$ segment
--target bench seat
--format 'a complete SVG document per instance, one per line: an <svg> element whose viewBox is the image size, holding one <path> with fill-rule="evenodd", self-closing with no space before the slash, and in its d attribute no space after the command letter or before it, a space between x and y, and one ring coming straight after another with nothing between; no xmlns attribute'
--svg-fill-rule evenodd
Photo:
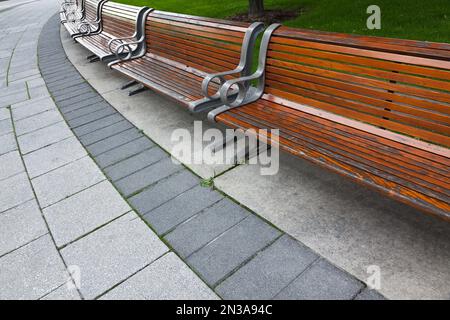
<svg viewBox="0 0 450 320"><path fill-rule="evenodd" d="M444 44L347 35L280 27L270 37L265 35L267 46L263 61L264 75L259 77L261 93L240 105L233 106L232 102L211 112L209 118L238 129L279 129L279 135L268 139L285 151L306 159L384 193L398 200L450 221L450 45ZM262 140L265 133L261 130L258 134ZM226 101L225 88L221 97Z"/></svg>
<svg viewBox="0 0 450 320"><path fill-rule="evenodd" d="M257 35L264 26L260 23L252 24L185 15L159 11L153 11L147 16L145 30L146 40L146 48L144 53L132 59L111 63L110 67L139 82L148 88L164 95L195 112L210 107L216 102L220 103L218 97L205 97L205 92L212 96L217 92L219 82L218 77L211 79L207 90L202 88L203 81L210 74L226 73L222 78L229 79L244 75L248 72L251 58L251 49ZM244 51L243 47L250 47Z"/></svg>
<svg viewBox="0 0 450 320"><path fill-rule="evenodd" d="M190 68L189 71L186 71L187 67L183 65L169 65L158 57L147 54L139 59L117 63L112 66L114 69L154 90L167 96L173 100L186 106L190 103L203 98L202 89L201 85L204 78L207 74L198 70ZM218 83L213 83L210 87L210 94L214 94L218 89Z"/></svg>

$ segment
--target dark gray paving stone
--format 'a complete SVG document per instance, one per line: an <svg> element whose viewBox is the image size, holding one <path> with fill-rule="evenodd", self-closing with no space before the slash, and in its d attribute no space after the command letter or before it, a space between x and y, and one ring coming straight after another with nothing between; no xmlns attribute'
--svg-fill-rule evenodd
<svg viewBox="0 0 450 320"><path fill-rule="evenodd" d="M320 259L277 295L275 299L292 300L346 300L353 299L356 295L365 285L349 274L339 269L324 259Z"/></svg>
<svg viewBox="0 0 450 320"><path fill-rule="evenodd" d="M140 214L144 214L150 211L171 199L192 188L200 184L200 179L187 170L183 170L170 176L170 177L160 181L151 187L130 198L129 201L132 205ZM153 152L156 149L152 149Z"/></svg>
<svg viewBox="0 0 450 320"><path fill-rule="evenodd" d="M182 170L182 166L173 163L169 157L160 161L150 166L136 172L116 182L116 187L120 190L123 195L127 197L132 195L137 192L155 183L160 180L165 178L178 171Z"/></svg>
<svg viewBox="0 0 450 320"><path fill-rule="evenodd" d="M356 296L355 300L387 300L385 297L375 290L369 289L370 288L366 288Z"/></svg>
<svg viewBox="0 0 450 320"><path fill-rule="evenodd" d="M96 112L105 109L113 109L107 102L103 101L86 106L73 111L67 112L63 115L67 121L73 120L79 117L85 116L94 112Z"/></svg>
<svg viewBox="0 0 450 320"><path fill-rule="evenodd" d="M90 92L84 93L68 99L63 100L57 100L58 102L58 106L62 108L66 108L69 107L74 104L78 106L84 101L93 98L97 97L100 98L98 94L95 91L91 90Z"/></svg>
<svg viewBox="0 0 450 320"><path fill-rule="evenodd" d="M143 134L139 132L136 128L132 128L127 130L95 143L87 147L88 150L93 157L97 156L107 151L111 150L124 144L131 141L144 136Z"/></svg>
<svg viewBox="0 0 450 320"><path fill-rule="evenodd" d="M101 97L97 95L97 96L87 99L88 100L81 101L77 104L72 105L65 108L61 108L61 105L58 105L62 113L65 114L85 107L90 106L94 104L102 103L106 102Z"/></svg>
<svg viewBox="0 0 450 320"><path fill-rule="evenodd" d="M112 181L116 181L136 172L157 162L169 156L163 151L159 148L151 148L122 161L106 168L104 170L106 174ZM105 139L105 141L110 139Z"/></svg>
<svg viewBox="0 0 450 320"><path fill-rule="evenodd" d="M288 235L284 235L267 248L259 253L258 255L219 285L215 290L225 299L250 300L266 300L271 299L285 287L318 258L318 255Z"/></svg>
<svg viewBox="0 0 450 320"><path fill-rule="evenodd" d="M98 95L93 89L89 88L84 88L76 92L71 92L64 95L62 95L58 97L54 97L54 99L58 105L64 106L73 104L95 96Z"/></svg>
<svg viewBox="0 0 450 320"><path fill-rule="evenodd" d="M164 237L182 257L187 257L227 230L241 221L248 216L249 212L229 199L225 198L203 211L178 227Z"/></svg>
<svg viewBox="0 0 450 320"><path fill-rule="evenodd" d="M49 84L60 83L64 81L69 81L77 79L80 80L84 80L79 74L78 72L72 72L68 73L60 74L53 76L45 76L43 77L47 84L48 83Z"/></svg>
<svg viewBox="0 0 450 320"><path fill-rule="evenodd" d="M82 136L98 130L104 128L121 121L125 119L123 117L120 113L117 113L113 114L103 118L75 128L73 131L76 135L80 137Z"/></svg>
<svg viewBox="0 0 450 320"><path fill-rule="evenodd" d="M95 112L93 112L71 120L67 118L67 121L72 128L76 128L94 121L101 119L105 117L116 113L115 109L111 107L107 107L99 110Z"/></svg>
<svg viewBox="0 0 450 320"><path fill-rule="evenodd" d="M80 83L79 81L79 83L75 85L68 88L54 89L52 91L52 95L56 98L58 98L65 95L70 93L77 92L80 90L85 89L91 89L90 85L84 82Z"/></svg>
<svg viewBox="0 0 450 320"><path fill-rule="evenodd" d="M129 122L125 120L124 120L107 127L88 134L81 137L79 137L80 141L86 146L102 140L126 130L131 128L134 126Z"/></svg>
<svg viewBox="0 0 450 320"><path fill-rule="evenodd" d="M140 153L155 146L156 145L152 142L145 136L124 144L118 147L108 151L94 158L101 169L117 163L128 158Z"/></svg>
<svg viewBox="0 0 450 320"><path fill-rule="evenodd" d="M195 269L208 284L214 286L246 261L272 242L281 235L280 231L272 227L256 216L251 215L223 234L214 241L193 254L187 260L188 264Z"/></svg>
<svg viewBox="0 0 450 320"><path fill-rule="evenodd" d="M47 86L52 93L58 91L58 90L69 89L74 86L76 86L80 84L86 84L86 83L83 79L77 78L79 79L72 79L65 81L60 82L56 82L52 84L47 84Z"/></svg>
<svg viewBox="0 0 450 320"><path fill-rule="evenodd" d="M221 194L211 189L199 186L190 189L183 193L144 215L143 218L152 225L152 226L158 234L165 234L178 225L201 211L217 202L223 198Z"/></svg>
<svg viewBox="0 0 450 320"><path fill-rule="evenodd" d="M66 92L62 92L62 90L54 90L52 95L57 103L68 100L72 98L80 96L84 94L92 92L94 90L88 85L84 84L80 84L81 87L75 88L71 88L63 90Z"/></svg>

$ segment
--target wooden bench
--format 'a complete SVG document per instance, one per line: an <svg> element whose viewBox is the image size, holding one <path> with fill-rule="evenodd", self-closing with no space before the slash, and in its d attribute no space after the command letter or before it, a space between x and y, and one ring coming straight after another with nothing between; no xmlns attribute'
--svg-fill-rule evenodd
<svg viewBox="0 0 450 320"><path fill-rule="evenodd" d="M220 102L218 93L219 83L233 77L247 75L250 71L253 45L258 35L263 29L263 23L256 23L252 24L198 17L159 11L153 11L147 16L145 29L146 39L145 51L125 61L119 60L111 63L110 67L151 89L164 95L195 112L209 108ZM122 44L118 49L127 51L126 44ZM209 85L202 87L202 83L206 77Z"/></svg>
<svg viewBox="0 0 450 320"><path fill-rule="evenodd" d="M94 33L99 30L101 26L101 22L99 13L101 12L101 8L104 3L109 0L83 0L84 5L81 17L79 19L78 15L64 23L64 25L71 37L77 36L82 32L86 33L86 29L90 31L90 33Z"/></svg>
<svg viewBox="0 0 450 320"><path fill-rule="evenodd" d="M108 62L119 58L111 52L120 44L126 41L132 41L138 43L143 40L144 35L142 31L145 20L151 9L147 7L139 7L116 3L109 2L104 4L101 13L101 18L102 24L100 32L94 32L93 34L89 32L82 32L78 35L74 37L76 41L97 56L100 60ZM135 50L141 49L136 43L132 49L131 54L135 54Z"/></svg>
<svg viewBox="0 0 450 320"><path fill-rule="evenodd" d="M373 188L399 200L450 221L450 44L351 35L294 29L272 25L264 34L260 54L260 64L257 72L249 77L227 81L220 90L224 105L210 112L208 118L234 128L249 129L279 129L279 145L281 149L311 161ZM238 99L230 98L227 92L238 83L242 86ZM258 86L249 89L242 85L255 79L259 80ZM269 141L276 142L276 136L269 136ZM258 135L263 138L263 131Z"/></svg>

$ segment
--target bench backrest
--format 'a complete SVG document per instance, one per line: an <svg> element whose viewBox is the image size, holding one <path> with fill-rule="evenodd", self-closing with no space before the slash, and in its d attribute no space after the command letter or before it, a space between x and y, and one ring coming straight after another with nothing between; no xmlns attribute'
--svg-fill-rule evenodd
<svg viewBox="0 0 450 320"><path fill-rule="evenodd" d="M102 16L103 32L107 33L115 37L129 37L135 32L136 28L136 23L138 14L142 7L139 7L111 2L106 2L102 9Z"/></svg>
<svg viewBox="0 0 450 320"><path fill-rule="evenodd" d="M233 69L238 65L240 57L240 52L244 36L249 24L237 22L192 16L159 11L155 11L149 14L146 24L147 46L147 51L161 57L180 64L197 69L205 73L214 73Z"/></svg>
<svg viewBox="0 0 450 320"><path fill-rule="evenodd" d="M304 30L281 27L276 30L271 37L267 56L265 98L272 99L283 99L306 105L407 135L450 148L450 44L360 36Z"/></svg>
<svg viewBox="0 0 450 320"><path fill-rule="evenodd" d="M97 16L97 12L98 2L99 4L100 0L85 0L84 11L85 9L85 18L88 20L94 21L98 18Z"/></svg>

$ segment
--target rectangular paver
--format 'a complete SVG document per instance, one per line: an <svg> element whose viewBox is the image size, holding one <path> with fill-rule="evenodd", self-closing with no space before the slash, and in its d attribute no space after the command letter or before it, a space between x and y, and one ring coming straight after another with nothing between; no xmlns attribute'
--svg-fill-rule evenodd
<svg viewBox="0 0 450 320"><path fill-rule="evenodd" d="M303 273L288 286L279 293L275 298L286 300L290 299L301 300L346 300L353 299L361 290L365 285L346 272L339 269L324 259L321 259L315 263L307 270Z"/></svg>
<svg viewBox="0 0 450 320"><path fill-rule="evenodd" d="M200 179L187 170L183 170L176 173L167 178L160 181L149 188L128 199L132 205L140 214L144 214L150 211L190 189L200 184Z"/></svg>
<svg viewBox="0 0 450 320"><path fill-rule="evenodd" d="M138 138L143 137L143 134L139 132L136 128L132 128L105 139L91 145L87 147L88 150L93 157L97 156L105 152L113 149Z"/></svg>
<svg viewBox="0 0 450 320"><path fill-rule="evenodd" d="M28 177L25 173L21 173L14 176L4 180L0 180L0 212L7 210L34 198L34 197Z"/></svg>
<svg viewBox="0 0 450 320"><path fill-rule="evenodd" d="M124 144L116 148L103 153L95 158L96 161L100 167L104 168L119 162L128 158L132 156L140 153L155 146L156 145L146 137L141 137L135 140Z"/></svg>
<svg viewBox="0 0 450 320"><path fill-rule="evenodd" d="M104 176L90 157L85 157L48 173L40 176L32 180L33 185L41 207L46 207L54 203L64 199L97 183L105 179Z"/></svg>
<svg viewBox="0 0 450 320"><path fill-rule="evenodd" d="M248 211L226 198L220 201L181 225L164 237L171 245L182 257L186 257L196 251L221 234L241 221L249 215Z"/></svg>
<svg viewBox="0 0 450 320"><path fill-rule="evenodd" d="M117 113L113 114L103 118L89 123L78 127L74 129L73 128L74 133L78 136L82 136L98 130L112 125L123 120L124 120L123 116Z"/></svg>
<svg viewBox="0 0 450 320"><path fill-rule="evenodd" d="M35 200L31 200L5 212L0 214L0 256L1 256L30 242L47 233L48 231L40 210Z"/></svg>
<svg viewBox="0 0 450 320"><path fill-rule="evenodd" d="M117 181L116 186L125 196L129 196L141 190L146 187L151 185L162 179L167 177L174 173L183 169L182 166L173 163L170 158L168 158L157 162L150 166L136 172L122 179Z"/></svg>
<svg viewBox="0 0 450 320"><path fill-rule="evenodd" d="M206 282L213 286L232 272L232 271L276 239L282 233L263 221L258 217L251 215L209 244L190 256L187 261L201 276Z"/></svg>
<svg viewBox="0 0 450 320"><path fill-rule="evenodd" d="M13 252L0 258L0 282L2 285L0 292L0 299L16 299L20 300L37 299L54 290L67 281L68 277L63 263L49 235L45 235L40 238Z"/></svg>
<svg viewBox="0 0 450 320"><path fill-rule="evenodd" d="M32 116L21 120L15 121L15 129L18 136L43 128L64 120L59 112L55 109L49 110Z"/></svg>
<svg viewBox="0 0 450 320"><path fill-rule="evenodd" d="M30 178L34 178L45 173L79 159L88 154L77 139L76 137L71 137L25 155L23 158L25 162Z"/></svg>
<svg viewBox="0 0 450 320"><path fill-rule="evenodd" d="M179 224L222 199L223 197L221 194L213 190L199 185L185 192L144 215L144 219L149 222L156 231L160 234L166 233Z"/></svg>
<svg viewBox="0 0 450 320"><path fill-rule="evenodd" d="M45 216L56 243L60 247L84 235L105 224L115 218L131 210L129 206L120 195L108 181L104 181L100 183L44 209Z"/></svg>
<svg viewBox="0 0 450 320"><path fill-rule="evenodd" d="M27 101L23 103L16 104L11 107L14 121L19 121L17 120L23 119L48 110L55 110L56 106L51 98L41 98L37 99L32 99Z"/></svg>
<svg viewBox="0 0 450 320"><path fill-rule="evenodd" d="M83 280L81 290L84 297L90 299L95 298L143 268L168 251L168 249L164 244L145 224L135 213L130 213L116 220L62 249L61 254L68 265L75 265L79 266Z"/></svg>
<svg viewBox="0 0 450 320"><path fill-rule="evenodd" d="M125 120L124 120L109 126L101 129L91 133L85 135L81 137L80 136L80 141L86 146L102 140L119 133L128 129L133 128L133 125L129 122Z"/></svg>
<svg viewBox="0 0 450 320"><path fill-rule="evenodd" d="M6 119L4 120L0 120L0 136L4 135L13 131L13 128L12 123L10 119Z"/></svg>
<svg viewBox="0 0 450 320"><path fill-rule="evenodd" d="M17 174L24 171L24 168L21 157L18 151L12 151L3 155L0 155L0 180L2 180Z"/></svg>
<svg viewBox="0 0 450 320"><path fill-rule="evenodd" d="M173 253L168 253L109 292L100 299L106 300L205 300L218 299L217 295L200 279L186 266L184 262Z"/></svg>
<svg viewBox="0 0 450 320"><path fill-rule="evenodd" d="M14 133L9 133L0 137L0 155L13 151L18 149L15 136Z"/></svg>
<svg viewBox="0 0 450 320"><path fill-rule="evenodd" d="M57 142L69 137L73 136L73 134L70 130L65 122L59 122L49 126L32 132L18 137L18 142L21 150L23 154L26 154Z"/></svg>
<svg viewBox="0 0 450 320"><path fill-rule="evenodd" d="M131 174L151 165L169 156L162 149L158 148L151 148L113 165L110 166L104 169L105 172L112 181L115 181Z"/></svg>
<svg viewBox="0 0 450 320"><path fill-rule="evenodd" d="M69 125L73 128L75 128L89 123L103 118L112 114L116 113L115 109L111 107L106 107L93 112L87 113L89 114L82 115L74 119L70 120L66 117L68 120Z"/></svg>
<svg viewBox="0 0 450 320"><path fill-rule="evenodd" d="M287 235L284 235L232 275L219 285L216 290L225 299L250 300L266 300L271 299L292 281L318 258L317 254Z"/></svg>

